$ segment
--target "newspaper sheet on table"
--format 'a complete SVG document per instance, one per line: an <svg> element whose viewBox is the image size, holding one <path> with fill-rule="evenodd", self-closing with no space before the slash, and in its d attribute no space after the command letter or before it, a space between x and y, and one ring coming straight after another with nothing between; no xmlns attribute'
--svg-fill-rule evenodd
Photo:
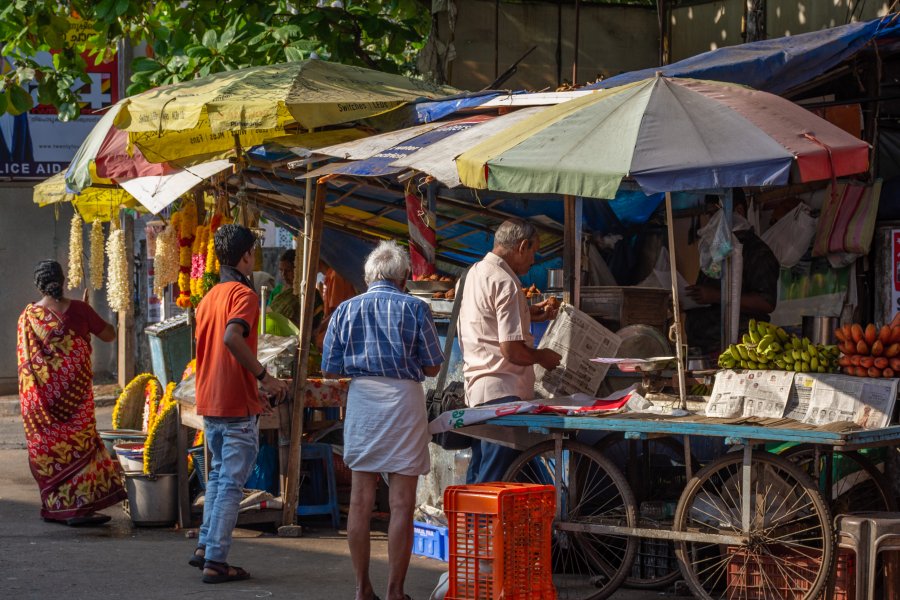
<svg viewBox="0 0 900 600"><path fill-rule="evenodd" d="M864 429L873 429L887 426L893 413L897 393L898 379L879 379L838 375L819 375L814 378L807 413L803 421L807 423L818 425L839 421L851 421Z"/></svg>
<svg viewBox="0 0 900 600"><path fill-rule="evenodd" d="M622 341L620 337L600 324L592 317L578 310L572 305L563 303L556 318L550 325L541 340L538 348L549 348L559 353L562 357L560 366L549 372L538 365L534 366L536 375L535 392L536 396L544 398L582 393L595 396L609 369L609 365L592 363L591 359L595 357L614 357Z"/></svg>
<svg viewBox="0 0 900 600"><path fill-rule="evenodd" d="M786 371L738 371L726 370L718 373L706 410L706 416L729 418L741 416L782 417L784 413L792 387L794 373Z"/></svg>
<svg viewBox="0 0 900 600"><path fill-rule="evenodd" d="M445 412L428 424L429 433L433 435L470 425L478 424L497 417L515 414L530 413L538 410L538 405L527 401L505 403L471 407Z"/></svg>
<svg viewBox="0 0 900 600"><path fill-rule="evenodd" d="M719 417L756 416L760 417L787 418L814 425L821 425L837 422L852 422L864 429L873 429L887 426L893 413L898 387L898 379L879 379L856 377L839 374L797 373L786 371L725 371L718 373L706 410L706 416Z"/></svg>

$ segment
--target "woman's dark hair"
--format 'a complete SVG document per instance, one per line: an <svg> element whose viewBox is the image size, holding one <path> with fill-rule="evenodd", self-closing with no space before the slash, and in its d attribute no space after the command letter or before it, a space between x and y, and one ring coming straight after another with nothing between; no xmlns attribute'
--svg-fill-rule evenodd
<svg viewBox="0 0 900 600"><path fill-rule="evenodd" d="M234 224L225 224L218 228L214 236L214 246L216 254L221 264L233 267L237 265L241 258L245 254L253 248L256 242L256 238L252 231L246 227Z"/></svg>
<svg viewBox="0 0 900 600"><path fill-rule="evenodd" d="M296 258L296 249L288 249L281 255L280 260L282 262L287 262L293 264Z"/></svg>
<svg viewBox="0 0 900 600"><path fill-rule="evenodd" d="M39 262L34 271L34 281L37 288L43 295L51 297L58 300L63 297L63 292L64 274L61 266L57 261L49 260L44 260Z"/></svg>

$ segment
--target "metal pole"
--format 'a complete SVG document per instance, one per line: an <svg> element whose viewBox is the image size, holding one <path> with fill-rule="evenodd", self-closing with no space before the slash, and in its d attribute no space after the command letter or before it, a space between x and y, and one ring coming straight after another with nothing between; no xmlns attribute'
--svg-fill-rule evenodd
<svg viewBox="0 0 900 600"><path fill-rule="evenodd" d="M583 207L583 198L566 195L564 199L564 223L563 276L564 280L563 285L564 301L580 309L581 268L581 227Z"/></svg>
<svg viewBox="0 0 900 600"><path fill-rule="evenodd" d="M266 306L267 302L268 286L264 285L260 285L260 315L258 329L258 334L261 335L265 334L266 330Z"/></svg>
<svg viewBox="0 0 900 600"><path fill-rule="evenodd" d="M683 343L683 337L678 290L678 274L676 266L673 213L671 197L671 193L667 192L665 196L668 234L668 246L670 261L670 268L672 299L673 306L678 380L679 388L679 406L682 410L686 409L685 374L685 369Z"/></svg>

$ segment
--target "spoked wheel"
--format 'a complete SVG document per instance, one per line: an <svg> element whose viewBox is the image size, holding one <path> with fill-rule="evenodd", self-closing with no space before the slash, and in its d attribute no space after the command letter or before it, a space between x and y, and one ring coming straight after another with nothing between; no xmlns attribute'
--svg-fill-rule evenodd
<svg viewBox="0 0 900 600"><path fill-rule="evenodd" d="M881 472L868 458L856 451L833 451L825 448L819 455L817 469L815 445L803 444L788 449L780 454L798 466L814 480L819 482L819 488L829 500L832 513L836 515L851 512L896 511L897 506L889 484ZM830 480L831 493L829 497L827 489ZM830 478L828 471L829 467L831 471Z"/></svg>
<svg viewBox="0 0 900 600"><path fill-rule="evenodd" d="M585 525L636 526L636 508L632 493L623 475L609 460L590 446L563 440L561 462L557 464L554 441L542 443L524 452L510 467L505 476L505 481L553 485L557 488L559 501L552 542L553 577L559 600L598 600L609 597L620 585L631 569L638 543L637 538L595 533L578 529Z"/></svg>
<svg viewBox="0 0 900 600"><path fill-rule="evenodd" d="M750 469L749 534L742 540L743 509L743 452L734 452L718 459L700 471L688 484L676 509L674 531L716 536L702 541L676 541L676 553L684 578L697 598L723 600L754 598L781 600L811 600L818 597L824 588L831 569L833 557L833 536L830 510L813 481L797 466L781 457L763 452L753 452Z"/></svg>
<svg viewBox="0 0 900 600"><path fill-rule="evenodd" d="M623 471L635 495L638 509L643 501L675 501L687 483L683 444L673 437L663 437L644 440L626 440L621 433L610 433L594 446L618 468ZM682 578L674 552L674 545L671 541L640 538L634 564L623 584L627 587L642 589L662 589ZM696 472L699 468L696 460L691 456L692 472Z"/></svg>

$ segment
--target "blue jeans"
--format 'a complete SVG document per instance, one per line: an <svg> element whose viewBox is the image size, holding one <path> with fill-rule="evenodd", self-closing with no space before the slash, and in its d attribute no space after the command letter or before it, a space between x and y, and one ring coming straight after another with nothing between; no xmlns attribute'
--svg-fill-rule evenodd
<svg viewBox="0 0 900 600"><path fill-rule="evenodd" d="M471 450L471 458L465 479L467 484L503 481L505 473L509 467L522 452L501 445L473 438ZM510 396L486 402L479 406L521 401L519 397Z"/></svg>
<svg viewBox="0 0 900 600"><path fill-rule="evenodd" d="M241 418L204 417L205 439L211 458L204 504L203 519L197 546L204 547L206 560L226 563L232 540L233 530L237 521L239 505L243 494L242 490L254 467L258 451L259 437L257 416Z"/></svg>

